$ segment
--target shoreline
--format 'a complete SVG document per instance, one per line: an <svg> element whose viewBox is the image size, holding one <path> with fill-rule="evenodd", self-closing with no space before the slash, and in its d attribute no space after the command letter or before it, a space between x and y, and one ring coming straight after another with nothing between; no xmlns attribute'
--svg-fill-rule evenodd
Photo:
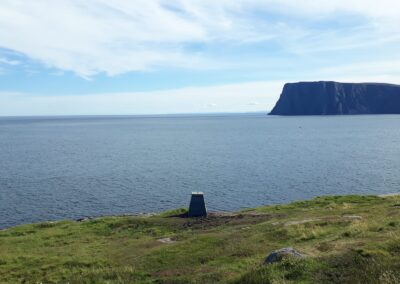
<svg viewBox="0 0 400 284"><path fill-rule="evenodd" d="M169 209L165 211L155 212L126 213L118 214L112 214L89 216L83 216L78 218L74 218L54 220L47 220L30 223L24 223L15 225L10 227L0 228L0 231L3 231L22 226L30 225L34 225L44 223L55 223L68 221L73 222L83 222L91 220L95 220L100 218L115 217L113 218L124 217L142 217L144 218L163 215L166 212L174 211L175 210L180 210L177 208L173 209ZM287 205L298 202L307 201L313 200L317 198L327 197L344 196L360 196L358 197L367 196L374 196L382 198L392 197L396 196L400 196L400 192L396 193L390 193L375 195L354 194L344 195L333 195L317 196L313 198L305 200L301 199L286 203L278 204L267 205L263 205L255 207L243 208L238 210L230 211L208 211L212 214L217 214L226 215L235 214L249 210L254 210L258 208L264 207L277 206Z"/></svg>

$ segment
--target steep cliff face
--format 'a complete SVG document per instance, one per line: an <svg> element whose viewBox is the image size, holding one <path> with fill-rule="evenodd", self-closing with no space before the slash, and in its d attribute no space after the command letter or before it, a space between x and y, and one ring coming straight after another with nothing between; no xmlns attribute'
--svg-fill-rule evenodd
<svg viewBox="0 0 400 284"><path fill-rule="evenodd" d="M324 81L320 82L309 82L291 83L285 84L283 91L278 101L270 114L273 115L329 115L352 114L400 114L400 85L385 84L377 83L349 83L327 82Z"/></svg>

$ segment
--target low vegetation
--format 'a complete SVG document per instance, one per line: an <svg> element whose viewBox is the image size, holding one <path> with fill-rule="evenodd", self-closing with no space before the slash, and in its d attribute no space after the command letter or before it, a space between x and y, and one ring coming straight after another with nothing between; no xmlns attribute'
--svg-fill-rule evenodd
<svg viewBox="0 0 400 284"><path fill-rule="evenodd" d="M175 210L154 216L130 217L105 217L78 222L72 221L51 222L20 226L0 231L0 283L364 283L400 283L400 196L383 197L371 196L336 196L319 198L285 205L262 207L229 214L214 214L206 218L195 219L183 218L184 210ZM306 258L286 258L277 263L265 265L263 261L270 252L285 247L292 247L305 254Z"/></svg>

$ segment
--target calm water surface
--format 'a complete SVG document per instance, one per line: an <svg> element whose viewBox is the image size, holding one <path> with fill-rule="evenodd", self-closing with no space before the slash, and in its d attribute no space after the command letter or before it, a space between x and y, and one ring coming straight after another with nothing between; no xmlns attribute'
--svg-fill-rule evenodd
<svg viewBox="0 0 400 284"><path fill-rule="evenodd" d="M219 116L141 117L81 117L59 118L0 118L0 228L23 223L109 214L151 212L187 206L191 191L205 191L208 208L212 210L230 210L267 204L282 203L329 194L380 194L400 191L400 116L332 116L310 117L268 117L264 115L226 115Z"/></svg>

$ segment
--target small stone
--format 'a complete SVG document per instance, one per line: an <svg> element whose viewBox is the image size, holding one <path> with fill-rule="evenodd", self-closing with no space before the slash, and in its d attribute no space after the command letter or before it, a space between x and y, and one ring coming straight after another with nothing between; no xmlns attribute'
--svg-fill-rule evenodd
<svg viewBox="0 0 400 284"><path fill-rule="evenodd" d="M291 247L287 247L289 248L283 248L275 251L268 255L265 260L264 263L267 264L278 262L280 262L283 258L288 257L303 258L307 255L305 255L299 252L293 248Z"/></svg>
<svg viewBox="0 0 400 284"><path fill-rule="evenodd" d="M290 221L285 223L284 226L298 225L303 224L309 223L312 222L319 221L316 219L304 219L306 220Z"/></svg>
<svg viewBox="0 0 400 284"><path fill-rule="evenodd" d="M161 238L163 239L158 239L157 241L162 243L169 244L175 243L177 241L175 241L170 238Z"/></svg>
<svg viewBox="0 0 400 284"><path fill-rule="evenodd" d="M76 222L83 222L88 221L93 219L93 217L82 217L84 218L80 218L76 219Z"/></svg>

